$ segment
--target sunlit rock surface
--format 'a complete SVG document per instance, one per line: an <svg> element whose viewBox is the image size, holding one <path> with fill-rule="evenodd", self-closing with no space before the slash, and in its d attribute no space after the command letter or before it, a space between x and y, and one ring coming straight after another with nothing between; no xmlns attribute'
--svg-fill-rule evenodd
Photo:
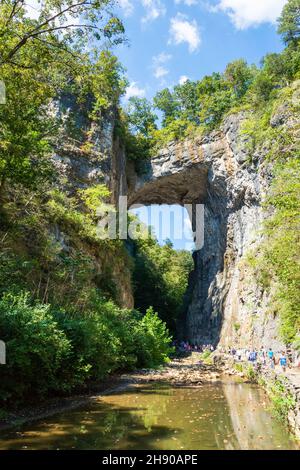
<svg viewBox="0 0 300 470"><path fill-rule="evenodd" d="M127 160L123 146L115 132L116 116L112 110L96 125L85 118L85 110L78 110L71 98L66 96L57 111L62 120L62 137L56 146L57 150L54 159L62 177L63 184L69 191L99 183L106 183L112 191L112 202L117 204L119 195L127 195L129 204L204 204L204 245L202 249L194 253L195 268L190 277L189 287L186 297L186 310L179 323L180 335L194 343L212 342L216 345L250 347L270 346L281 349L278 331L279 321L270 310L269 295L258 286L245 260L248 252L256 249L261 239L260 228L264 216L261 204L268 192L272 176L272 166L266 162L266 149L250 151L246 135L241 132L241 125L246 116L242 113L233 115L226 118L219 131L215 131L207 136L183 142L171 142L158 152L157 156L145 164L142 172L136 172L133 163ZM271 118L270 124L274 127L284 125L292 126L295 122L284 107Z"/></svg>
<svg viewBox="0 0 300 470"><path fill-rule="evenodd" d="M263 217L261 203L268 190L271 179L271 168L264 162L264 154L250 154L245 136L239 131L244 117L242 113L227 117L220 131L211 133L209 136L190 142L171 143L154 158L149 165L145 174L138 176L129 170L128 175L130 203L147 204L173 204L200 203L205 205L205 236L203 248L194 254L195 270L191 275L185 315L180 324L182 336L194 343L204 343L211 342L228 346L233 344L265 346L278 343L278 320L267 314L268 306L268 298L256 284L243 260L245 256L260 240L259 230Z"/></svg>

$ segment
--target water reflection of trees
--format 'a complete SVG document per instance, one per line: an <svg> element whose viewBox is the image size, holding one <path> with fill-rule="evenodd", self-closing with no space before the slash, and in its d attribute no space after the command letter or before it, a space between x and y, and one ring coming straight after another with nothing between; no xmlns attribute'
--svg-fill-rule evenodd
<svg viewBox="0 0 300 470"><path fill-rule="evenodd" d="M22 427L19 433L14 431L1 436L0 449L19 449L23 447L30 449L120 449L126 450L151 449L155 450L180 449L190 450L203 449L266 449L282 445L283 448L293 448L283 427L271 418L265 406L259 389L243 384L212 385L195 388L172 388L159 384L145 384L137 389L133 389L103 397L91 405L57 415L42 421Z"/></svg>

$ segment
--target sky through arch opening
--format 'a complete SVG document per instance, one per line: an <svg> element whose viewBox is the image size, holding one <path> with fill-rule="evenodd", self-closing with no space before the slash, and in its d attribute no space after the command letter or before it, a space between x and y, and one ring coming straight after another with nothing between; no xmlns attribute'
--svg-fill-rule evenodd
<svg viewBox="0 0 300 470"><path fill-rule="evenodd" d="M146 206L142 205L138 207L132 208L129 212L134 215L146 226L150 228L152 235L156 237L160 245L164 245L169 241L171 241L175 250L182 250L193 251L195 248L194 237L192 229L192 224L187 209L183 206L175 204L171 205L166 204L158 205L154 204Z"/></svg>

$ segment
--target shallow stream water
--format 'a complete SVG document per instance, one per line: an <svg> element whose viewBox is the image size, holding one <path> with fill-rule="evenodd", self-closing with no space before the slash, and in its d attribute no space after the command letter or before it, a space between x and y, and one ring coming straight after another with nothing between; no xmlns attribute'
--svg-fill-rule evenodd
<svg viewBox="0 0 300 470"><path fill-rule="evenodd" d="M30 423L0 434L0 449L62 449L163 450L264 449L298 449L297 445L283 424L272 416L269 402L265 394L258 386L242 383L224 383L203 386L195 388L189 387L175 388L171 386L159 384L148 384L103 396L88 405L61 413L39 421Z"/></svg>

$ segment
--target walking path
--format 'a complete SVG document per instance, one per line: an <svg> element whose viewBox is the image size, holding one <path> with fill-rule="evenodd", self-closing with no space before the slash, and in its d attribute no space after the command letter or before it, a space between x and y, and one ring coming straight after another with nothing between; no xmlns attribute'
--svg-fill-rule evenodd
<svg viewBox="0 0 300 470"><path fill-rule="evenodd" d="M136 373L128 375L126 374L121 377L125 378L129 377L137 383L142 382L166 382L176 386L195 385L202 385L206 383L211 383L219 381L221 376L221 372L214 364L205 364L201 359L201 355L197 353L193 353L187 357L173 359L170 363L158 370L149 370L145 369Z"/></svg>

